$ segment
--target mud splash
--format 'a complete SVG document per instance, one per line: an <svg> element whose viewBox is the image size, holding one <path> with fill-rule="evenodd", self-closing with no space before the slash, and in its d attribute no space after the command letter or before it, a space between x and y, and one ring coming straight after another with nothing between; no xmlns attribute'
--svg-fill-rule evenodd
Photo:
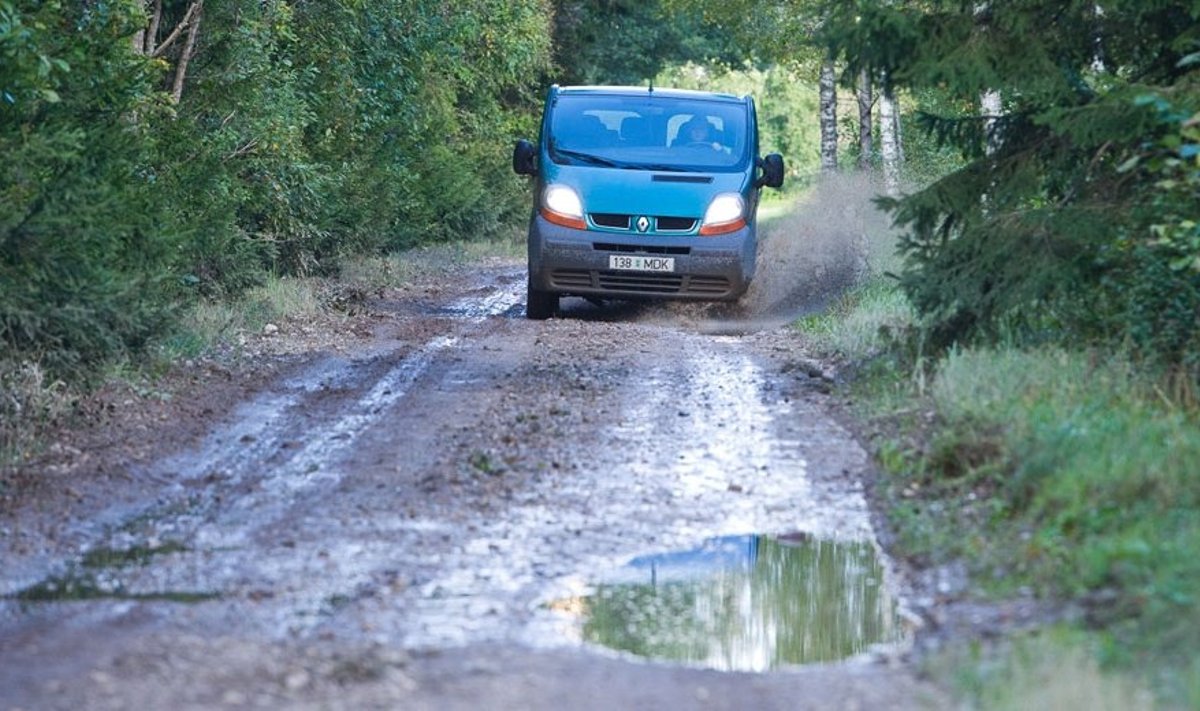
<svg viewBox="0 0 1200 711"><path fill-rule="evenodd" d="M827 176L800 200L794 209L784 216L763 225L755 277L750 289L739 305L743 319L778 323L821 310L834 298L862 279L876 260L872 254L874 238L888 234L888 217L871 202L881 191L879 186L866 177L858 175Z"/></svg>

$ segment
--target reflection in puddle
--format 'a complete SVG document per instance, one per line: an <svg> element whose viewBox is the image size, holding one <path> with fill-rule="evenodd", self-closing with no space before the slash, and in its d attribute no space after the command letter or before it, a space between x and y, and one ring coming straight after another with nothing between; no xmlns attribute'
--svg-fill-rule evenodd
<svg viewBox="0 0 1200 711"><path fill-rule="evenodd" d="M867 651L873 645L900 642L903 632L896 613L896 603L884 584L884 572L871 543L819 541L799 537L785 541L764 536L739 536L711 539L696 550L637 558L592 588L593 593L567 606L563 600L554 607L573 607L584 615L584 640L645 657L686 662L723 670L760 671L784 665L836 661Z"/></svg>

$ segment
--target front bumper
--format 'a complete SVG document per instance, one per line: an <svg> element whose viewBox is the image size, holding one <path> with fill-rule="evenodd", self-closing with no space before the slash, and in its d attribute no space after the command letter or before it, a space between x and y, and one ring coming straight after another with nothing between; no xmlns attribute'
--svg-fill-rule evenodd
<svg viewBox="0 0 1200 711"><path fill-rule="evenodd" d="M721 236L668 236L572 229L556 225L535 214L529 227L528 254L531 285L537 289L557 294L611 298L648 298L712 301L732 301L744 294L754 274L756 239L753 225ZM674 270L669 273L637 271L616 271L609 268L610 255L639 255L653 257L671 257L674 261Z"/></svg>

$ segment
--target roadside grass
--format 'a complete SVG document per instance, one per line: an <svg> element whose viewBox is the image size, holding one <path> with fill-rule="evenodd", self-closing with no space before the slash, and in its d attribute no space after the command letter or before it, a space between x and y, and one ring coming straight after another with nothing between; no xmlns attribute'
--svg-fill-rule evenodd
<svg viewBox="0 0 1200 711"><path fill-rule="evenodd" d="M361 257L350 260L343 266L339 281L371 291L383 288L394 288L446 276L464 268L482 264L525 258L525 233L522 229L513 231L509 237L490 241L478 241L426 246L387 256Z"/></svg>
<svg viewBox="0 0 1200 711"><path fill-rule="evenodd" d="M1000 711L1025 711L1031 709L1086 709L1090 711L1141 711L1156 708L1155 698L1145 684L1130 676L1101 669L1096 660L1094 641L1084 634L1061 626L1006 640L990 651L977 644L959 647L935 659L929 666L936 677L950 680L964 707Z"/></svg>
<svg viewBox="0 0 1200 711"><path fill-rule="evenodd" d="M912 323L913 315L910 304L891 279L883 276L870 277L861 285L838 298L824 312L803 317L796 326L805 333L810 343L825 355L854 363L862 363L881 354L894 345L896 337Z"/></svg>
<svg viewBox="0 0 1200 711"><path fill-rule="evenodd" d="M850 364L847 388L871 434L871 445L884 472L878 490L888 511L901 555L933 565L965 560L980 594L1007 597L1026 595L1067 603L1080 610L1073 633L1045 642L983 646L974 656L958 650L934 665L940 678L955 685L969 707L982 708L1145 708L1140 688L1154 688L1158 704L1200 709L1200 416L1194 391L1170 374L1158 372L1121 353L1079 349L994 347L953 350L935 359L927 356L912 334L913 312L891 280L875 275L837 300L827 311L795 323L817 354ZM1098 689L1100 696L1075 695L1075 685Z"/></svg>
<svg viewBox="0 0 1200 711"><path fill-rule="evenodd" d="M50 379L37 363L25 361L0 360L0 472L31 457L42 448L41 434L45 429L69 414L74 406L74 395L64 382ZM4 480L0 478L0 495L6 494Z"/></svg>
<svg viewBox="0 0 1200 711"><path fill-rule="evenodd" d="M196 303L183 318L179 329L161 344L156 362L159 367L167 366L176 359L196 357L223 343L232 343L241 335L251 332L258 332L273 321L285 318L302 318L316 315L322 311L323 305L320 293L322 280L284 277L270 277L264 284L251 290L236 300L203 300Z"/></svg>
<svg viewBox="0 0 1200 711"><path fill-rule="evenodd" d="M1045 597L1081 602L1087 623L1102 629L1107 640L1102 661L1152 668L1190 662L1200 648L1200 486L1194 464L1200 460L1200 432L1195 411L1164 396L1158 376L1138 369L1127 356L1047 350L983 350L951 352L939 363L928 394L939 421L939 433L923 451L911 452L912 465L896 479L948 505L924 512L942 520L931 524L954 534L924 539L937 547L929 552L939 559L966 556L992 591L1012 595L1024 586Z"/></svg>
<svg viewBox="0 0 1200 711"><path fill-rule="evenodd" d="M386 289L410 286L416 283L429 283L471 266L523 257L524 241L522 236L498 240L466 242L420 247L387 256L359 256L346 259L337 278L269 278L266 283L233 300L198 302L185 317L178 332L162 344L159 360L168 363L182 357L195 357L223 345L235 344L241 335L259 332L273 321L305 319L327 312L353 312L363 303L367 295Z"/></svg>

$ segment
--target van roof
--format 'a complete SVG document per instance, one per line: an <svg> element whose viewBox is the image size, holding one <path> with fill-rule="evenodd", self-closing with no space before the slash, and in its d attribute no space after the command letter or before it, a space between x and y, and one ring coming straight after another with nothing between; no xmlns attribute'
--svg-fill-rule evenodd
<svg viewBox="0 0 1200 711"><path fill-rule="evenodd" d="M731 94L682 89L639 86L614 86L582 85L574 86L554 87L560 95L569 94L615 95L624 96L651 96L656 95L671 98L687 98L739 102L744 102L746 98Z"/></svg>

